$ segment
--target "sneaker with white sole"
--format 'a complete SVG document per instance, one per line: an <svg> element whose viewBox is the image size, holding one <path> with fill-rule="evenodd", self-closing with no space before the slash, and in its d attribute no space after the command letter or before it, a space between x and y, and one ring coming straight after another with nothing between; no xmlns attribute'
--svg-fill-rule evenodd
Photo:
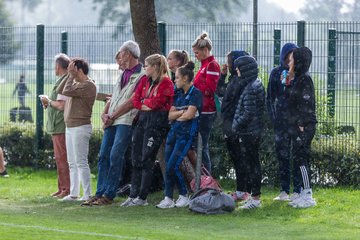
<svg viewBox="0 0 360 240"><path fill-rule="evenodd" d="M292 193L289 197L290 201L293 201L300 197L300 194L296 192Z"/></svg>
<svg viewBox="0 0 360 240"><path fill-rule="evenodd" d="M125 207L126 207L133 204L133 200L134 202L135 198L128 197L126 201L121 204L120 206Z"/></svg>
<svg viewBox="0 0 360 240"><path fill-rule="evenodd" d="M242 207L241 205L240 209L253 209L261 207L261 200L257 199L250 198L250 199L246 201L246 202Z"/></svg>
<svg viewBox="0 0 360 240"><path fill-rule="evenodd" d="M87 201L91 199L91 196L83 196L79 198L78 197L78 201Z"/></svg>
<svg viewBox="0 0 360 240"><path fill-rule="evenodd" d="M63 198L58 200L61 201L78 201L78 197L69 195L68 195Z"/></svg>
<svg viewBox="0 0 360 240"><path fill-rule="evenodd" d="M272 200L279 201L290 201L290 197L289 196L285 191L281 191L279 195Z"/></svg>
<svg viewBox="0 0 360 240"><path fill-rule="evenodd" d="M128 205L129 207L132 206L147 206L148 204L148 203L146 199L144 200L138 197L136 198Z"/></svg>
<svg viewBox="0 0 360 240"><path fill-rule="evenodd" d="M232 197L235 202L240 201L246 201L251 196L248 192L236 191L230 195L232 196Z"/></svg>
<svg viewBox="0 0 360 240"><path fill-rule="evenodd" d="M312 190L310 189L304 189L300 194L299 196L289 203L289 205L295 208L306 208L316 206L316 202L315 200L312 196Z"/></svg>
<svg viewBox="0 0 360 240"><path fill-rule="evenodd" d="M175 207L179 208L186 207L189 205L189 201L190 201L188 197L183 195L179 195L179 197L176 202L175 205Z"/></svg>
<svg viewBox="0 0 360 240"><path fill-rule="evenodd" d="M170 198L169 197L165 197L158 205L155 206L158 208L164 209L169 208L174 208L175 206L175 205L174 201Z"/></svg>

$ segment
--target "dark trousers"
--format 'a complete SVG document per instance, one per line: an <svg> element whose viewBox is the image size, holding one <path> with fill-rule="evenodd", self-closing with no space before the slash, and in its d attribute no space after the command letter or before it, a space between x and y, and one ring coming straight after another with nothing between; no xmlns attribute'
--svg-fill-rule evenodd
<svg viewBox="0 0 360 240"><path fill-rule="evenodd" d="M299 166L295 170L295 174L302 177L302 186L300 180L297 186L294 186L295 189L303 187L304 189L311 188L311 175L309 169L309 161L311 157L311 142L314 137L316 128L316 124L310 124L305 127L302 133L298 128L294 133L291 137L293 142L292 153L294 164L295 166Z"/></svg>
<svg viewBox="0 0 360 240"><path fill-rule="evenodd" d="M260 136L243 135L239 137L240 157L244 163L246 167L247 174L239 174L240 181L238 181L240 191L246 191L251 192L252 196L259 196L261 193L261 181L262 177L260 160L259 158ZM249 181L251 184L251 191L246 187Z"/></svg>
<svg viewBox="0 0 360 240"><path fill-rule="evenodd" d="M199 120L199 132L201 136L202 142L202 162L206 169L211 173L211 161L209 153L209 143L210 133L214 123L216 117L216 113L211 113L213 114L201 114Z"/></svg>
<svg viewBox="0 0 360 240"><path fill-rule="evenodd" d="M246 164L245 159L241 157L241 152L240 147L239 138L237 135L233 135L225 138L226 142L226 145L231 159L234 165L236 178L236 190L238 191L247 192L251 192L251 181L249 181L247 168ZM247 182L243 182L243 176L246 176Z"/></svg>
<svg viewBox="0 0 360 240"><path fill-rule="evenodd" d="M301 183L301 177L298 173L299 166L295 162L292 166L292 172L291 169L290 153L291 149L291 136L286 126L282 126L275 130L275 148L277 157L279 164L279 171L280 179L281 191L284 191L289 194L290 193L291 171L293 174L293 180L294 192L300 193L301 189L299 187Z"/></svg>
<svg viewBox="0 0 360 240"><path fill-rule="evenodd" d="M152 180L153 174L153 167L156 157L158 151L167 133L168 128L164 127L158 127L154 126L150 127L145 123L139 122L134 130L132 148L132 167L131 188L130 197L133 198L138 197L144 200L146 199L149 192Z"/></svg>

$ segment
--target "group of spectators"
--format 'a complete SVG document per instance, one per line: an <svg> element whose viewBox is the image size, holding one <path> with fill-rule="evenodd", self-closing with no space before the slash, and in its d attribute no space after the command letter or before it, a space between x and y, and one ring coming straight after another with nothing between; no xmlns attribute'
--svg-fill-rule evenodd
<svg viewBox="0 0 360 240"><path fill-rule="evenodd" d="M41 100L48 113L47 131L52 134L53 145L58 174L58 189L53 195L63 201L82 201L82 205L108 205L113 203L124 169L126 149L131 148L131 188L129 197L120 205L125 207L149 205L147 199L151 183L154 163L160 154L165 161L165 197L156 207L161 208L186 207L189 203L188 192L189 184L180 167L187 158L194 166L196 161L197 137L201 135L202 164L211 174L211 159L209 153L209 136L217 114L221 111L224 137L236 174L236 191L231 195L235 201L242 201L241 208L248 209L261 207L261 166L259 156L259 151L264 125L264 114L266 108L274 126L276 150L279 161L281 181L281 193L274 200L290 201L290 206L302 208L314 206L316 203L312 196L308 166L311 142L314 135L316 122L314 89L313 82L308 72L312 57L311 52L308 48L289 43L284 46L281 52L281 64L272 70L266 95L262 82L258 77L258 65L256 59L244 51L231 51L227 56L227 63L220 66L212 54L212 43L207 33L203 33L193 42L192 47L195 57L201 63L198 73L194 73L195 65L185 50L171 50L167 57L157 54L149 55L142 65L139 60L141 50L135 41L125 41L115 55L115 60L119 67L120 74L101 116L104 132L99 154L97 187L94 196L91 191L88 159L89 141L92 129L91 120L92 107L97 96L97 89L94 81L88 77L89 67L85 59L75 58L71 59L63 53L55 56L55 73L58 77L50 96L40 95ZM290 193L290 179L292 171L294 179L294 190ZM222 99L221 110L217 111L216 102L217 98ZM176 184L179 194L178 200L174 200L174 188ZM294 168L290 170L290 154L293 158ZM80 182L83 189L83 196L80 197Z"/></svg>

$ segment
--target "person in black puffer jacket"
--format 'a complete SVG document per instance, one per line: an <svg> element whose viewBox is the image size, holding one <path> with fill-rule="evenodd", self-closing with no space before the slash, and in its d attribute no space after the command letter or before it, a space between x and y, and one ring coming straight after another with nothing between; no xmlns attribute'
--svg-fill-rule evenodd
<svg viewBox="0 0 360 240"><path fill-rule="evenodd" d="M294 79L291 82L291 86L289 90L289 110L290 114L288 120L290 134L293 142L292 154L295 166L297 166L297 174L301 174L302 178L302 190L299 197L289 203L290 206L297 208L305 208L315 206L316 203L312 196L311 182L310 178L308 161L309 161L311 153L311 143L315 133L317 120L316 120L315 97L315 93L313 81L308 72L312 59L312 53L310 49L306 47L302 47L294 50L290 58L289 67L290 67L289 74L294 75Z"/></svg>
<svg viewBox="0 0 360 240"><path fill-rule="evenodd" d="M239 147L240 155L239 174L236 174L241 178L237 180L238 188L242 192L246 191L245 186L249 180L251 184L251 197L242 208L247 209L257 208L261 206L260 196L261 192L261 168L259 156L259 148L264 125L265 91L262 83L258 77L258 66L256 60L250 56L243 56L235 60L234 65L239 77L240 82L245 83L246 85L238 100L232 125L232 131L238 135Z"/></svg>

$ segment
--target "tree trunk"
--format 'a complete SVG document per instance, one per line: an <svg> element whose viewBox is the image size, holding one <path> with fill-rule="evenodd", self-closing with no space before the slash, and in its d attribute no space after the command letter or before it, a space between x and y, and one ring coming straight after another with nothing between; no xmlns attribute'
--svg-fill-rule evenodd
<svg viewBox="0 0 360 240"><path fill-rule="evenodd" d="M132 23L133 30L135 41L139 44L141 52L140 61L143 62L146 57L152 54L160 53L160 47L158 35L157 30L157 24L155 10L155 5L154 0L130 0L130 7Z"/></svg>

